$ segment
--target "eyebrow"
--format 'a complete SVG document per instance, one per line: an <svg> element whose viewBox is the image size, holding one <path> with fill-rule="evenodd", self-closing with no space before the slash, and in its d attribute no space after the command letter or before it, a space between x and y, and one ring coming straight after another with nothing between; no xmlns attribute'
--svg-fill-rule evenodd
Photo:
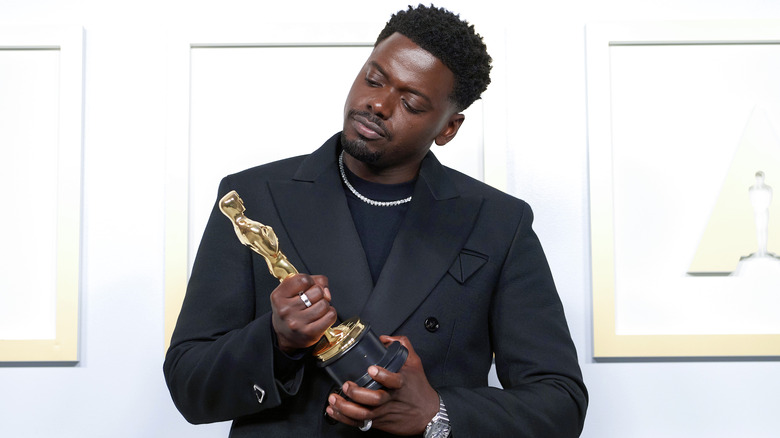
<svg viewBox="0 0 780 438"><path fill-rule="evenodd" d="M414 88L408 87L403 87L402 90L418 96L426 101L428 105L433 106L432 100L428 96L422 92ZM377 62L373 60L369 62L369 65L377 69L379 73L386 77L391 77Z"/></svg>

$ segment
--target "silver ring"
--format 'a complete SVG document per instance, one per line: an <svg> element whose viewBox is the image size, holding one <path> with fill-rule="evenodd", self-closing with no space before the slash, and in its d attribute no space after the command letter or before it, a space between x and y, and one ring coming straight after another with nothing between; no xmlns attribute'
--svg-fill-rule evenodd
<svg viewBox="0 0 780 438"><path fill-rule="evenodd" d="M299 296L303 302L307 309L308 308L312 306L312 304L307 295L303 292L302 291L299 295Z"/></svg>
<svg viewBox="0 0 780 438"><path fill-rule="evenodd" d="M363 425L363 426L358 428L363 432L365 432L372 428L372 420L370 419L364 420Z"/></svg>

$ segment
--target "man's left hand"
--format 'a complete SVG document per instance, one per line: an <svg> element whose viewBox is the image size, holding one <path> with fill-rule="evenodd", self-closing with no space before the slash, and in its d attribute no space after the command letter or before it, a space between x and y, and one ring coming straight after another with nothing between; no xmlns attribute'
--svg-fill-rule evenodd
<svg viewBox="0 0 780 438"><path fill-rule="evenodd" d="M368 368L369 375L385 389L373 390L360 387L350 381L344 384L342 389L344 397L334 393L329 396L328 415L341 422L356 427L362 427L366 420L372 420L372 427L398 435L418 435L423 433L427 425L439 410L439 401L437 392L430 385L424 372L421 360L406 337L381 336L380 340L386 345L398 340L408 350L409 354L406 361L398 373L392 373L381 367L373 366Z"/></svg>

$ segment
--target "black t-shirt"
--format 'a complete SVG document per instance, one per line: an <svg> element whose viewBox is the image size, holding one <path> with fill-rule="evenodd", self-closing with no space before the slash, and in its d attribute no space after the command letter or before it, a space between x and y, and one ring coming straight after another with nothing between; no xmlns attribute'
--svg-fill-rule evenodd
<svg viewBox="0 0 780 438"><path fill-rule="evenodd" d="M409 203L392 206L377 206L371 205L361 200L356 196L343 184L352 217L363 247L371 273L375 285L392 247L393 242L408 207ZM359 193L367 198L378 201L394 201L406 198L412 194L416 180L398 184L381 184L363 180L351 172L344 166L345 172L350 183Z"/></svg>

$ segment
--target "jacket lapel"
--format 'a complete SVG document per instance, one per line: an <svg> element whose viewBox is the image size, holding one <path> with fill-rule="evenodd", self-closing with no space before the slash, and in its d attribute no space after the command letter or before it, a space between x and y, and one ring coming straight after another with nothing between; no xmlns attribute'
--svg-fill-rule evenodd
<svg viewBox="0 0 780 438"><path fill-rule="evenodd" d="M300 272L327 275L332 296L332 302L342 320L357 315L364 304L373 286L368 265L343 192L337 166L337 152L338 136L334 136L319 149L304 160L292 180L270 182L269 186L277 209L283 220L284 227L303 265L297 267Z"/></svg>
<svg viewBox="0 0 780 438"><path fill-rule="evenodd" d="M469 235L481 206L482 198L466 196L459 193L439 162L430 152L424 160L410 205L378 281L373 285L365 255L343 192L337 166L338 134L303 161L292 180L270 181L269 185L275 204L293 248L281 250L297 254L303 264L297 267L300 272L327 275L333 304L342 320L359 315L377 335L393 333L427 297L458 256Z"/></svg>
<svg viewBox="0 0 780 438"><path fill-rule="evenodd" d="M482 201L481 197L464 196L459 193L437 159L430 152L423 162L413 198L384 267L374 289L360 315L371 326L376 334L391 334L410 316L446 273L460 252L468 237L478 214Z"/></svg>

